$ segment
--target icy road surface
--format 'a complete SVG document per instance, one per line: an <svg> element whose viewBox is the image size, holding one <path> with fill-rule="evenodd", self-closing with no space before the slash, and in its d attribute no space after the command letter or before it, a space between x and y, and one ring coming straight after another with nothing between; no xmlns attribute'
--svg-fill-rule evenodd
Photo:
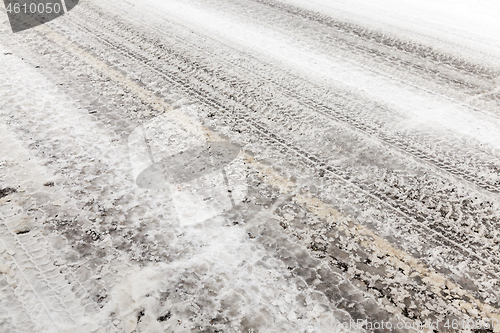
<svg viewBox="0 0 500 333"><path fill-rule="evenodd" d="M500 6L497 1L323 0L85 0L67 14L47 24L13 35L3 6L0 13L0 332L500 332Z"/></svg>

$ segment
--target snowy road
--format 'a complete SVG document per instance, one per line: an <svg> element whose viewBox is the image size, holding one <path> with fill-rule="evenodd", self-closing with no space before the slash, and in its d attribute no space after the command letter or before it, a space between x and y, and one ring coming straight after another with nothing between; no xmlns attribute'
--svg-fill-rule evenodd
<svg viewBox="0 0 500 333"><path fill-rule="evenodd" d="M51 22L13 35L4 8L0 14L0 332L500 332L500 23L500 5L492 1L440 1L214 0L88 0Z"/></svg>

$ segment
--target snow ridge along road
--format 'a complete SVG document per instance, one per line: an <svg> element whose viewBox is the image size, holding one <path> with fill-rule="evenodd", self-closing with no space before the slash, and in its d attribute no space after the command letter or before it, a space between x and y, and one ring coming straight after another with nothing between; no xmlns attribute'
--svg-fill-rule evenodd
<svg viewBox="0 0 500 333"><path fill-rule="evenodd" d="M3 78L13 77L2 81L1 118L3 148L14 140L26 156L19 159L6 154L1 163L2 210L11 211L12 222L5 214L1 231L4 260L0 284L4 299L16 299L16 306L0 319L5 330L68 331L86 324L86 331L211 331L341 331L340 322L365 321L361 331L498 331L500 301L499 278L500 131L498 83L498 38L471 24L468 35L450 25L436 27L437 10L417 28L403 6L397 14L408 17L407 24L395 19L385 0L377 10L367 13L362 2L242 1L168 1L83 2L65 17L13 37L4 25L0 39ZM209 141L233 143L243 148L249 190L242 202L221 215L190 226L180 221L171 191L136 187L129 160L128 139L136 127L162 118L196 132L192 116L197 116ZM39 195L31 181L43 173L37 188L47 188L51 194ZM28 176L19 171L33 165L45 171ZM475 49L477 33L485 45ZM383 321L394 329L373 327ZM177 135L167 139L182 145Z"/></svg>

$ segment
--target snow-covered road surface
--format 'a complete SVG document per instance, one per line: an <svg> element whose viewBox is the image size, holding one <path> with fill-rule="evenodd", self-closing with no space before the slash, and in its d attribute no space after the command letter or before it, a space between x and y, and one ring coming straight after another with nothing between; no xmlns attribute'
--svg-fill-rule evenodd
<svg viewBox="0 0 500 333"><path fill-rule="evenodd" d="M425 1L185 0L104 1L86 0L65 15L44 25L13 35L3 8L0 12L0 332L433 332L500 332L500 36L500 7L492 1Z"/></svg>

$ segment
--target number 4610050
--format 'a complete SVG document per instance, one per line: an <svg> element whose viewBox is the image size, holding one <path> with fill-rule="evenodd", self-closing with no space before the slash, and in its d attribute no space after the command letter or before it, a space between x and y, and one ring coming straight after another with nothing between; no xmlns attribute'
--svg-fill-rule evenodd
<svg viewBox="0 0 500 333"><path fill-rule="evenodd" d="M41 14L45 13L47 14L56 13L60 13L62 10L60 3L39 3L37 4L33 3L29 4L9 3L6 9L7 13L12 13L17 14L21 13L28 14Z"/></svg>

